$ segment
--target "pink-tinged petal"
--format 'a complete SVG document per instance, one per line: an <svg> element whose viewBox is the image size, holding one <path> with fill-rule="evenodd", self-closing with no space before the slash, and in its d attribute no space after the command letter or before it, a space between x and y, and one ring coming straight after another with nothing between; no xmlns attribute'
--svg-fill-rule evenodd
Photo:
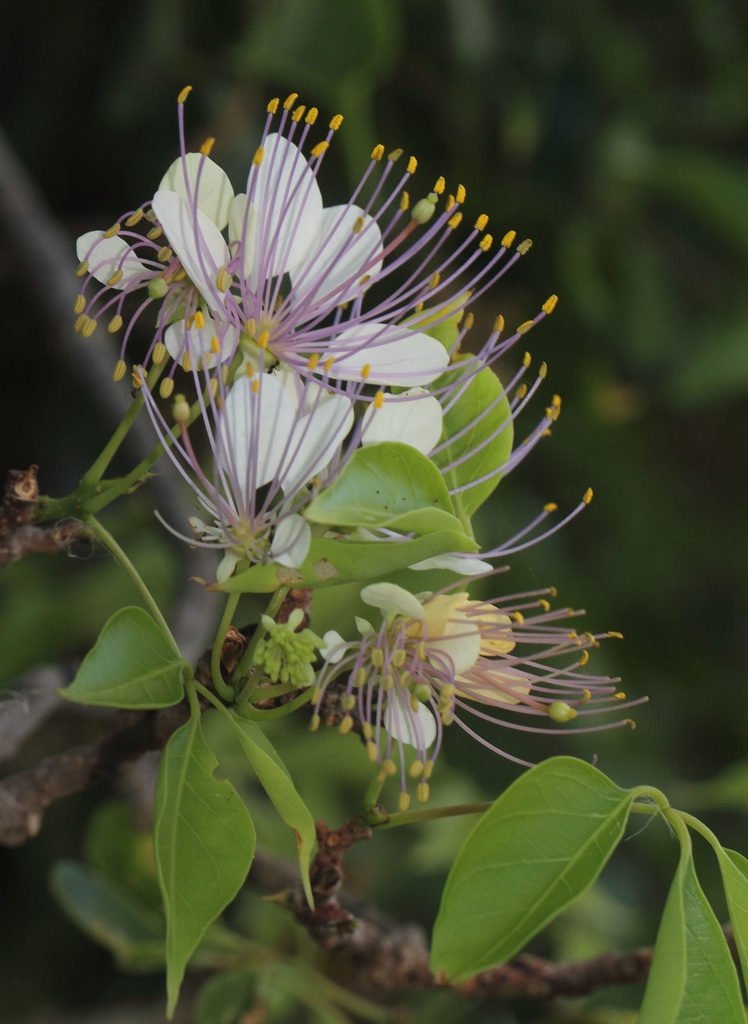
<svg viewBox="0 0 748 1024"><path fill-rule="evenodd" d="M255 262L257 226L257 216L255 207L248 203L246 194L240 193L235 196L231 204L229 212L228 229L232 254L242 254L238 271L244 278L249 278Z"/></svg>
<svg viewBox="0 0 748 1024"><path fill-rule="evenodd" d="M238 379L229 392L220 421L221 460L231 479L235 481L245 501L249 501L257 489L277 477L279 465L295 422L295 408L281 384L272 375L263 374L251 380L245 376ZM259 389L254 391L254 382L259 382Z"/></svg>
<svg viewBox="0 0 748 1024"><path fill-rule="evenodd" d="M273 560L286 567L297 568L302 564L308 553L311 540L311 529L308 523L299 515L293 514L281 520L276 527L270 550L270 556Z"/></svg>
<svg viewBox="0 0 748 1024"><path fill-rule="evenodd" d="M357 325L342 332L335 340L333 349L329 354L335 356L330 375L343 380L365 380L369 383L398 386L416 386L428 384L439 376L448 365L449 355L443 346L435 339L423 333L410 331L406 328L379 323Z"/></svg>
<svg viewBox="0 0 748 1024"><path fill-rule="evenodd" d="M416 620L421 621L425 619L425 613L420 601L413 594L396 584L388 582L380 582L365 586L360 593L361 599L366 603L381 610L385 615L391 613L403 615Z"/></svg>
<svg viewBox="0 0 748 1024"><path fill-rule="evenodd" d="M123 276L109 286L117 290L125 290L130 282L152 273L134 253L131 247L119 236L105 237L103 231L90 231L79 237L76 244L76 251L79 262L88 261L89 271L96 280L107 285L112 277L121 271Z"/></svg>
<svg viewBox="0 0 748 1024"><path fill-rule="evenodd" d="M256 291L267 279L290 271L306 258L318 241L323 204L321 194L314 174L299 148L281 136L272 133L265 139L263 158L259 165L251 169L246 193L257 211L256 247L257 253L251 286Z"/></svg>
<svg viewBox="0 0 748 1024"><path fill-rule="evenodd" d="M199 153L188 153L173 162L160 182L157 191L171 191L193 202L221 230L228 224L229 210L234 194L232 185L225 171L211 159Z"/></svg>
<svg viewBox="0 0 748 1024"><path fill-rule="evenodd" d="M185 198L170 191L160 191L155 194L152 205L157 218L168 240L190 279L213 310L221 303L221 297L215 283L218 271L229 262L229 252L226 242L217 226L201 211L192 209Z"/></svg>
<svg viewBox="0 0 748 1024"><path fill-rule="evenodd" d="M416 712L409 705L410 696L407 692L402 694L391 690L384 714L383 725L388 734L401 743L405 743L421 751L425 751L433 744L437 734L436 722L433 713L424 705L419 703Z"/></svg>
<svg viewBox="0 0 748 1024"><path fill-rule="evenodd" d="M193 368L197 369L214 366L216 355L213 345L213 339L216 338L220 347L220 363L229 360L235 352L240 331L233 324L218 325L209 314L204 314L205 326L201 328L193 327L188 329L184 320L177 321L169 326L164 334L163 340L167 350L172 359L181 361L186 351L189 351Z"/></svg>
<svg viewBox="0 0 748 1024"><path fill-rule="evenodd" d="M297 420L279 469L279 481L285 495L291 496L313 477L325 468L335 455L353 425L354 415L352 401L341 395L335 395L319 403L308 413Z"/></svg>
<svg viewBox="0 0 748 1024"><path fill-rule="evenodd" d="M369 406L363 418L362 446L390 441L408 444L427 455L436 445L441 437L443 414L440 403L423 388L414 388L400 395L385 395L382 407L377 409L372 402Z"/></svg>
<svg viewBox="0 0 748 1024"><path fill-rule="evenodd" d="M318 244L309 254L305 262L291 272L293 303L325 304L333 307L349 301L358 295L367 285L370 279L378 275L382 266L381 254L383 249L381 232L376 222L359 207L342 205L326 208L322 211Z"/></svg>

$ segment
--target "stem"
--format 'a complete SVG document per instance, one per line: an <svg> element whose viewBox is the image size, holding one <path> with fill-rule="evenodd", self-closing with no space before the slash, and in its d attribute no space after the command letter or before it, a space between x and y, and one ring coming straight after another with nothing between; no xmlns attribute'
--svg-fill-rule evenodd
<svg viewBox="0 0 748 1024"><path fill-rule="evenodd" d="M301 707L311 699L312 693L312 686L298 695L298 697L278 707L264 710L255 708L250 703L236 704L235 709L236 713L245 718L257 721L267 721L284 717Z"/></svg>
<svg viewBox="0 0 748 1024"><path fill-rule="evenodd" d="M138 394L127 411L116 429L100 454L81 479L81 485L86 488L91 488L100 482L103 475L143 407L144 401L142 395Z"/></svg>
<svg viewBox="0 0 748 1024"><path fill-rule="evenodd" d="M116 559L128 574L138 590L155 621L171 644L177 655L181 658L182 654L159 607L139 573L124 551L110 533L94 516L88 515L85 521L94 534Z"/></svg>
<svg viewBox="0 0 748 1024"><path fill-rule="evenodd" d="M432 808L394 813L390 815L383 821L371 821L372 827L381 830L424 821L470 814L483 813L493 806L493 801L470 803L439 808Z"/></svg>
<svg viewBox="0 0 748 1024"><path fill-rule="evenodd" d="M234 673L234 677L239 681L250 674L253 667L255 651L260 642L267 633L261 621L257 625L246 649ZM285 599L290 588L283 585L273 595L267 606L265 614L274 619ZM252 690L253 683L251 677L239 693L236 701L238 705L246 702Z"/></svg>
<svg viewBox="0 0 748 1024"><path fill-rule="evenodd" d="M221 660L223 641L230 626L241 594L231 594L228 598L215 638L211 655L211 676L215 690L223 700L230 701L234 698L234 689L224 681L221 669Z"/></svg>
<svg viewBox="0 0 748 1024"><path fill-rule="evenodd" d="M194 679L194 677L186 682L185 686L188 698L190 709L191 718L199 717L201 713L197 691L197 687L198 685Z"/></svg>
<svg viewBox="0 0 748 1024"><path fill-rule="evenodd" d="M724 848L711 829L698 819L689 813L673 809L672 814L680 817L684 823L701 835L716 851L720 851ZM672 819L668 817L669 822Z"/></svg>
<svg viewBox="0 0 748 1024"><path fill-rule="evenodd" d="M376 821L389 820L389 816L382 818L382 812L377 809L380 795L386 779L386 777L380 768L378 769L364 796L363 802L366 815L372 817L372 821Z"/></svg>

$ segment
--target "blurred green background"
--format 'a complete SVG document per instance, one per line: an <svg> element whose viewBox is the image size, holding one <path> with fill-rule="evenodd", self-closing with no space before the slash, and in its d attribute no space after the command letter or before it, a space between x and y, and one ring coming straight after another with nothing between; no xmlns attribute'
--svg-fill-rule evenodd
<svg viewBox="0 0 748 1024"><path fill-rule="evenodd" d="M15 6L0 37L0 120L9 140L70 242L70 274L75 269L74 238L148 199L177 151L175 96L187 82L195 88L186 108L190 144L216 135L215 157L239 184L255 147L268 99L294 91L328 116L346 115L321 181L327 203L344 201L376 142L417 155L422 193L439 174L468 188L467 219L485 211L496 236L511 228L535 241L530 256L478 305L475 336L501 312L512 325L532 316L551 291L561 296L556 313L528 338L533 356L550 364L545 400L558 391L565 403L555 431L502 486L480 522L483 540L500 540L548 500L570 509L589 485L596 500L566 531L514 559L507 587L557 585L561 603L588 609L588 628L621 630L625 643L611 642L595 657L598 670L622 676L629 695L650 694L651 703L637 711L638 730L510 746L529 761L560 752L592 758L621 785L649 783L705 814L726 843L748 852L748 828L736 810L748 808L746 642L748 387L748 8L742 0L349 0L143 0L116 6L88 0ZM91 1007L154 997L157 982L117 978L106 956L68 925L46 892L46 872L57 856L81 856L83 820L106 788L51 811L40 837L21 850L0 852L3 915L0 1018L35 1022L99 1019ZM6 353L0 428L3 467L39 464L42 489L58 496L71 489L107 437L108 425L57 340L69 310L50 320L39 315L34 265L3 235L0 274ZM133 596L104 555L82 561L31 556L0 577L0 677L8 685L32 664L83 653L110 612ZM555 927L553 953L564 957L651 941L675 856L670 838L651 829L618 853L601 889ZM452 823L419 836L386 834L354 859L373 899L429 923L442 879L465 829ZM433 789L435 802L497 793L517 769L451 734ZM136 560L173 596L190 567L151 517L152 500L146 493L119 527ZM331 736L309 740L300 726L290 767L303 775L306 758L330 759L323 788L309 794L314 813L337 822L354 807L356 787L339 785L334 767L346 753L358 765L355 743ZM484 1008L485 1020L545 1019L538 1011ZM444 1001L417 1020L458 1021L465 1010ZM733 784L696 788L733 766ZM622 992L596 1001L635 1005L639 994ZM79 341L78 362L103 337ZM22 764L51 749L40 738ZM407 864L421 880L388 869L388 864Z"/></svg>

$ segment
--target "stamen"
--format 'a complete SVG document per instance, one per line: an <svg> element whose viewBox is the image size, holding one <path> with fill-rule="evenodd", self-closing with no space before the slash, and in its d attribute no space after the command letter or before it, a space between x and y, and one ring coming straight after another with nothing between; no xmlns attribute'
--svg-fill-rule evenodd
<svg viewBox="0 0 748 1024"><path fill-rule="evenodd" d="M108 332L113 334L120 330L123 325L123 319L121 315L117 314L111 318L107 327Z"/></svg>
<svg viewBox="0 0 748 1024"><path fill-rule="evenodd" d="M174 389L174 382L172 377L166 377L160 382L159 391L160 396L164 399L168 399L171 395ZM173 418L178 422L176 415L175 413ZM184 396L176 396L179 398Z"/></svg>
<svg viewBox="0 0 748 1024"><path fill-rule="evenodd" d="M118 382L124 377L126 370L126 364L123 360L119 360L116 364L113 374L113 381Z"/></svg>
<svg viewBox="0 0 748 1024"><path fill-rule="evenodd" d="M329 123L329 128L333 131L337 131L342 124L344 119L342 114L335 114Z"/></svg>
<svg viewBox="0 0 748 1024"><path fill-rule="evenodd" d="M193 87L190 85L186 85L179 93L177 99L178 104L184 104Z"/></svg>
<svg viewBox="0 0 748 1024"><path fill-rule="evenodd" d="M209 137L201 144L199 151L203 156L209 156L213 148L216 141L214 137Z"/></svg>

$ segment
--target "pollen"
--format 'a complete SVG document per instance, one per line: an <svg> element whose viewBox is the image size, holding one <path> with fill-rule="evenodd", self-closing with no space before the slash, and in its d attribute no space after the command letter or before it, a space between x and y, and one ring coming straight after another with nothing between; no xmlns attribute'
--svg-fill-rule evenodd
<svg viewBox="0 0 748 1024"><path fill-rule="evenodd" d="M119 360L116 365L113 374L113 382L119 382L123 378L126 372L126 364L123 360Z"/></svg>
<svg viewBox="0 0 748 1024"><path fill-rule="evenodd" d="M115 222L109 229L103 233L103 238L110 238L118 234L121 229L121 225L119 222Z"/></svg>
<svg viewBox="0 0 748 1024"><path fill-rule="evenodd" d="M340 130L339 129L342 124L344 119L342 114L335 114L329 123L329 128L334 131Z"/></svg>
<svg viewBox="0 0 748 1024"><path fill-rule="evenodd" d="M133 369L132 374L132 383L134 388L138 389L142 387L144 382L142 377L137 369Z"/></svg>
<svg viewBox="0 0 748 1024"><path fill-rule="evenodd" d="M279 98L275 97L269 102L267 106L267 112L273 115L277 112L279 104Z"/></svg>
<svg viewBox="0 0 748 1024"><path fill-rule="evenodd" d="M383 144L377 144L372 151L371 155L371 159L377 161L381 161L384 155L385 150Z"/></svg>
<svg viewBox="0 0 748 1024"><path fill-rule="evenodd" d="M380 391L378 391L373 400L372 404L374 409L381 409L384 403L384 393L381 389Z"/></svg>
<svg viewBox="0 0 748 1024"><path fill-rule="evenodd" d="M524 239L517 247L517 251L519 254L524 256L531 248L533 243L531 239Z"/></svg>
<svg viewBox="0 0 748 1024"><path fill-rule="evenodd" d="M82 277L86 275L88 271L89 265L89 260L82 260L78 265L74 274L78 277Z"/></svg>
<svg viewBox="0 0 748 1024"><path fill-rule="evenodd" d="M113 334L120 330L123 324L123 319L121 315L117 314L112 317L107 326L107 331L112 334Z"/></svg>
<svg viewBox="0 0 748 1024"><path fill-rule="evenodd" d="M374 763L377 759L378 755L378 750L376 745L373 741L369 740L366 745L367 752L370 762Z"/></svg>
<svg viewBox="0 0 748 1024"><path fill-rule="evenodd" d="M309 358L307 365L309 370L315 370L319 362L320 358L319 353L315 352Z"/></svg>
<svg viewBox="0 0 748 1024"><path fill-rule="evenodd" d="M547 371L548 369L547 364L544 360L540 366L538 371L538 375L541 379L545 379L547 375ZM554 396L554 399L559 397L558 396Z"/></svg>
<svg viewBox="0 0 748 1024"><path fill-rule="evenodd" d="M583 496L582 500L585 505L589 505L593 498L593 493L594 493L592 488L588 488L585 492Z"/></svg>
<svg viewBox="0 0 748 1024"><path fill-rule="evenodd" d="M253 393L257 394L260 389L260 380L258 377L252 379L251 384L251 389Z"/></svg>
<svg viewBox="0 0 748 1024"><path fill-rule="evenodd" d="M182 367L186 372L190 372L192 368L192 361L190 351L186 351L184 355L181 362Z"/></svg>
<svg viewBox="0 0 748 1024"><path fill-rule="evenodd" d="M504 248L508 248L512 246L516 237L516 231L512 230L506 232L501 241L501 246Z"/></svg>
<svg viewBox="0 0 748 1024"><path fill-rule="evenodd" d="M517 329L516 333L522 335L528 333L535 325L535 320L529 320L522 323Z"/></svg>
<svg viewBox="0 0 748 1024"><path fill-rule="evenodd" d="M178 104L184 104L186 100L193 88L191 85L186 85L179 93L177 99Z"/></svg>
<svg viewBox="0 0 748 1024"><path fill-rule="evenodd" d="M623 634L619 632L615 631L611 631L606 634L609 638L623 639Z"/></svg>
<svg viewBox="0 0 748 1024"><path fill-rule="evenodd" d="M613 699L618 700L625 700L627 696L625 692L621 691L618 691L620 692L616 692L613 696Z"/></svg>
<svg viewBox="0 0 748 1024"><path fill-rule="evenodd" d="M434 765L433 760L429 760L424 763L423 774L424 779L428 780L431 776L433 771Z"/></svg>
<svg viewBox="0 0 748 1024"><path fill-rule="evenodd" d="M167 349L163 342L158 342L154 347L152 356L152 360L155 365L160 365L164 360L167 354Z"/></svg>
<svg viewBox="0 0 748 1024"><path fill-rule="evenodd" d="M154 241L158 239L162 234L162 229L159 225L155 226L148 232L146 237L150 240Z"/></svg>
<svg viewBox="0 0 748 1024"><path fill-rule="evenodd" d="M172 413L175 422L186 422L189 417L189 408L183 395L175 397ZM160 382L159 389L160 396L164 399L168 399L174 391L174 380L170 376ZM180 419L177 413L181 411L180 399L187 406L188 414L184 419Z"/></svg>
<svg viewBox="0 0 748 1024"><path fill-rule="evenodd" d="M315 732L318 730L321 723L321 719L319 714L313 714L310 723L310 731Z"/></svg>
<svg viewBox="0 0 748 1024"><path fill-rule="evenodd" d="M388 161L393 163L397 161L403 154L402 148L398 148L391 151L387 156Z"/></svg>
<svg viewBox="0 0 748 1024"><path fill-rule="evenodd" d="M417 786L416 795L418 802L424 804L428 802L430 791L429 783L422 782Z"/></svg>
<svg viewBox="0 0 748 1024"><path fill-rule="evenodd" d="M371 372L371 364L367 363L362 367L361 372L361 378L365 381L369 376Z"/></svg>
<svg viewBox="0 0 748 1024"><path fill-rule="evenodd" d="M437 287L441 280L441 276L439 272L434 272L428 282L428 287L433 290Z"/></svg>
<svg viewBox="0 0 748 1024"><path fill-rule="evenodd" d="M334 361L334 356L330 356L323 364L323 368L326 373L329 373Z"/></svg>
<svg viewBox="0 0 748 1024"><path fill-rule="evenodd" d="M73 312L77 315L81 314L85 308L86 304L85 298L83 294L79 294L76 298L73 309Z"/></svg>
<svg viewBox="0 0 748 1024"><path fill-rule="evenodd" d="M418 758L412 762L409 769L409 773L410 777L414 779L420 777L423 772L423 764Z"/></svg>
<svg viewBox="0 0 748 1024"><path fill-rule="evenodd" d="M258 346L261 350L265 350L267 348L270 338L270 332L266 330L260 333L257 342Z"/></svg>
<svg viewBox="0 0 748 1024"><path fill-rule="evenodd" d="M494 320L493 329L494 332L499 333L503 332L505 325L505 321L503 316L499 314Z"/></svg>
<svg viewBox="0 0 748 1024"><path fill-rule="evenodd" d="M549 315L555 310L558 300L558 295L553 294L544 302L541 308L543 312Z"/></svg>
<svg viewBox="0 0 748 1024"><path fill-rule="evenodd" d="M207 137L204 141L200 147L200 151L201 155L205 156L209 156L215 144L215 137Z"/></svg>
<svg viewBox="0 0 748 1024"><path fill-rule="evenodd" d="M142 208L140 208L133 212L125 221L125 226L130 227L136 226L142 219L144 215L144 212Z"/></svg>
<svg viewBox="0 0 748 1024"><path fill-rule="evenodd" d="M201 310L197 310L194 315L194 327L199 330L203 329L205 326L205 321L203 312Z"/></svg>
<svg viewBox="0 0 748 1024"><path fill-rule="evenodd" d="M548 514L551 514L557 511L558 506L555 502L551 502L543 505L543 511Z"/></svg>
<svg viewBox="0 0 748 1024"><path fill-rule="evenodd" d="M490 233L486 233L479 243L479 248L484 252L488 252L491 247L493 243L493 237Z"/></svg>
<svg viewBox="0 0 748 1024"><path fill-rule="evenodd" d="M482 232L484 231L489 221L489 217L485 214L481 214L477 219L474 225L475 230Z"/></svg>
<svg viewBox="0 0 748 1024"><path fill-rule="evenodd" d="M474 321L474 312L468 312L465 318L464 325L464 331L468 331L472 328ZM462 317L462 312L459 316Z"/></svg>
<svg viewBox="0 0 748 1024"><path fill-rule="evenodd" d="M352 228L352 234L358 234L362 231L365 224L364 216L360 216L355 222Z"/></svg>
<svg viewBox="0 0 748 1024"><path fill-rule="evenodd" d="M551 610L551 606L549 602L544 599L540 599L537 603L543 612L548 612Z"/></svg>
<svg viewBox="0 0 748 1024"><path fill-rule="evenodd" d="M298 98L298 93L295 92L288 95L284 101L283 106L285 110L289 110L293 107L296 102Z"/></svg>
<svg viewBox="0 0 748 1024"><path fill-rule="evenodd" d="M462 222L463 216L462 212L457 211L453 216L448 219L448 225L451 229L455 230L460 224Z"/></svg>
<svg viewBox="0 0 748 1024"><path fill-rule="evenodd" d="M590 658L589 651L585 650L580 657L579 662L579 667L584 667L588 662Z"/></svg>
<svg viewBox="0 0 748 1024"><path fill-rule="evenodd" d="M261 146L256 149L252 162L253 166L259 166L263 160L264 154L264 147Z"/></svg>
<svg viewBox="0 0 748 1024"><path fill-rule="evenodd" d="M519 625L523 625L525 620L521 612L515 610L511 615L512 620Z"/></svg>
<svg viewBox="0 0 748 1024"><path fill-rule="evenodd" d="M445 180L443 176L439 176L437 180L434 185L433 190L438 196L443 194L446 186Z"/></svg>
<svg viewBox="0 0 748 1024"><path fill-rule="evenodd" d="M168 246L164 246L157 252L157 260L162 263L167 263L171 261L173 254L173 250Z"/></svg>
<svg viewBox="0 0 748 1024"><path fill-rule="evenodd" d="M404 812L408 810L410 803L410 798L409 794L405 792L401 792L399 796L398 807L400 812Z"/></svg>
<svg viewBox="0 0 748 1024"><path fill-rule="evenodd" d="M300 105L296 107L292 113L292 120L296 123L300 122L303 116L306 111L306 105Z"/></svg>
<svg viewBox="0 0 748 1024"><path fill-rule="evenodd" d="M86 317L86 321L80 331L81 335L85 338L91 337L95 331L97 326L97 321L92 318Z"/></svg>
<svg viewBox="0 0 748 1024"><path fill-rule="evenodd" d="M400 209L403 213L408 210L410 205L410 197L408 191L404 190L401 195L400 204Z"/></svg>
<svg viewBox="0 0 748 1024"><path fill-rule="evenodd" d="M224 266L218 273L216 277L216 286L219 292L224 293L228 291L231 285L232 280L232 276Z"/></svg>
<svg viewBox="0 0 748 1024"><path fill-rule="evenodd" d="M311 151L310 155L314 158L318 158L322 156L326 151L329 147L329 143L326 141L321 141L314 146Z"/></svg>
<svg viewBox="0 0 748 1024"><path fill-rule="evenodd" d="M221 346L220 341L217 335L212 335L210 344L211 350L214 354L220 354L221 350Z"/></svg>
<svg viewBox="0 0 748 1024"><path fill-rule="evenodd" d="M466 199L466 189L462 184L458 184L456 192L456 203L463 205Z"/></svg>
<svg viewBox="0 0 748 1024"><path fill-rule="evenodd" d="M411 155L408 160L406 171L407 174L412 175L416 173L417 167L417 159Z"/></svg>

